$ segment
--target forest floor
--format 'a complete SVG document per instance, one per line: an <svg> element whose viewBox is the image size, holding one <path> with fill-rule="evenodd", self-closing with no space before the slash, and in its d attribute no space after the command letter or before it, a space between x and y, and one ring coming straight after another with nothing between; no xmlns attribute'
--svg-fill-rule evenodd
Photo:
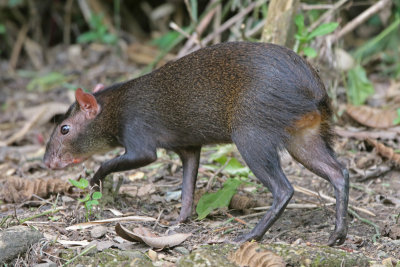
<svg viewBox="0 0 400 267"><path fill-rule="evenodd" d="M61 115L73 100L73 91L65 88L70 84L90 89L100 82L106 85L131 78L139 73L139 69L122 60L103 47L92 47L78 52L71 48L66 51L57 51L54 61L41 74L52 71L63 74L50 78L34 79L29 71L17 71L14 75L0 76L0 101L5 103L2 107L0 121L0 142L8 142L10 137L22 133L6 145L0 148L0 180L3 185L0 217L3 229L19 223L24 219L58 206L59 212L30 219L25 224L33 226L40 230L50 242L32 248L18 259L19 263L43 262L47 259L63 264L62 255L71 250L76 254L82 251L84 246L61 243L55 240L86 241L85 246L94 240L108 242L114 250L123 250L120 244L126 244L118 239L114 228L116 223L104 224L106 231L98 238L90 232L91 228L80 230L66 230L69 226L86 221L84 206L76 200L83 193L66 185L57 192L52 192L52 181L45 180L51 178L66 182L70 179L77 180L81 177L89 178L102 162L123 151L118 149L102 155L95 155L83 164L56 171L47 169L42 161L46 143L54 127L53 121ZM124 215L146 216L155 218L158 222L122 222L129 230L142 224L162 236L168 230L179 233L191 233L190 237L178 246L185 252L178 249L166 249L156 252L158 259L173 265L180 256L205 244L212 244L234 239L237 235L249 231L261 218L265 210L255 208L272 205L272 196L251 174L238 191L243 201L253 202L253 207L246 207L242 210L224 209L213 212L203 220L197 220L194 211L190 221L170 228L169 223L177 218L180 210L180 192L182 177L181 164L178 157L171 152L160 150L158 162L143 168L113 175L114 187L122 176L123 182L117 195L105 192L99 209L95 209L90 219L95 220L117 217L115 209ZM348 215L349 230L346 242L335 248L347 252L360 252L372 261L381 262L388 259L394 264L400 260L400 170L393 167L362 140L341 136L336 139L335 147L339 160L350 169L350 202L353 212ZM334 227L335 217L335 205L330 203L325 196L334 197L332 185L293 161L287 153L282 153L282 166L290 182L297 187L291 202L289 206L260 242L264 244L276 243L303 244L311 247L325 244ZM222 147L212 146L203 149L196 192L204 192L210 178L216 174L214 183L211 187L212 191L218 190L229 175L219 167L210 171L210 156ZM17 187L20 178L33 181L39 179L48 181L41 185L43 197L29 185ZM335 129L342 133L366 129L347 123L339 122ZM145 245L130 243L131 247L147 252L149 248ZM242 159L234 147L228 156ZM0 72L5 73L5 65L0 65ZM314 195L305 189L316 192Z"/></svg>

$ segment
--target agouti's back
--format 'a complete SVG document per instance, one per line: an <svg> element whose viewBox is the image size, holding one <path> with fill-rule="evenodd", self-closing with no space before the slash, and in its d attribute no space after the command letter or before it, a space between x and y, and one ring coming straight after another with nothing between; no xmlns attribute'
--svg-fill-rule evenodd
<svg viewBox="0 0 400 267"><path fill-rule="evenodd" d="M229 142L235 143L244 160L255 175L273 194L274 200L270 209L250 233L238 237L237 241L261 239L264 234L279 217L295 191L281 169L278 150L284 147L294 158L316 174L334 184L336 199L336 220L335 229L328 241L328 245L343 244L347 233L347 223L346 219L349 189L347 170L338 163L330 144L331 139L329 122L331 113L327 94L317 74L307 62L290 50L276 45L238 42L221 44L205 48L166 65L145 76L123 83L113 85L94 94L84 93L80 88L76 92L76 103L71 106L64 119L54 130L47 147L44 161L50 168L60 168L83 161L92 154L107 150L118 145L125 148L124 154L102 164L91 180L91 184L97 184L109 173L142 167L157 159L156 148L161 147L175 151L181 157L183 172L182 195L182 206L178 221L185 221L191 214L201 147L205 144Z"/></svg>
<svg viewBox="0 0 400 267"><path fill-rule="evenodd" d="M157 125L153 132L159 146L169 148L185 145L197 145L224 142L231 142L232 132L241 127L259 127L270 132L278 144L284 141L289 127L304 114L318 109L319 103L327 103L327 96L323 85L315 72L306 61L289 49L271 44L238 42L215 45L202 49L176 61L172 62L149 74L121 85L117 90L121 92L117 100L113 94L113 102L106 105L116 105L128 120L140 120L137 124ZM101 98L104 93L100 92L97 97Z"/></svg>

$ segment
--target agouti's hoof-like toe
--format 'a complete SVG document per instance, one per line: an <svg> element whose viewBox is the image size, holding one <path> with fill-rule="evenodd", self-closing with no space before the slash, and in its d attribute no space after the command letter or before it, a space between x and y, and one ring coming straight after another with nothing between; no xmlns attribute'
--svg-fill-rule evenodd
<svg viewBox="0 0 400 267"><path fill-rule="evenodd" d="M247 234L241 235L235 238L232 243L239 244L249 241L256 240L257 240L261 239L254 236L249 233Z"/></svg>
<svg viewBox="0 0 400 267"><path fill-rule="evenodd" d="M334 232L330 237L327 244L329 246L337 246L341 245L345 242L347 233L347 231L336 231L338 232Z"/></svg>

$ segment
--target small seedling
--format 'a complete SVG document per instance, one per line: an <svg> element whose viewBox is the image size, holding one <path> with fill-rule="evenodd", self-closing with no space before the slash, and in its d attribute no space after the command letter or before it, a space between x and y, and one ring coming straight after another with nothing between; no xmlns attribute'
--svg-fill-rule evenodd
<svg viewBox="0 0 400 267"><path fill-rule="evenodd" d="M93 206L98 205L99 205L99 201L98 200L102 198L102 193L100 192L93 192L92 194L90 193L86 194L84 198L80 199L79 198L79 202L84 203L85 211L86 209L86 220L89 221L89 215L91 215L93 210ZM69 178L69 182L74 186L82 190L86 190L89 186L89 182L86 178L82 178L78 181L70 179Z"/></svg>
<svg viewBox="0 0 400 267"><path fill-rule="evenodd" d="M297 53L303 52L307 57L312 58L316 57L317 53L315 49L309 46L308 46L310 42L318 36L326 35L332 32L340 25L336 22L326 23L322 24L313 31L309 33L304 23L304 16L300 14L295 17L295 23L297 27L297 32L295 38L297 41L294 50Z"/></svg>
<svg viewBox="0 0 400 267"><path fill-rule="evenodd" d="M115 44L117 40L117 36L113 34L109 33L107 27L104 25L103 20L103 16L102 14L96 15L97 14L92 14L89 24L90 26L90 31L84 33L80 35L77 39L78 43L83 43L98 42L106 44Z"/></svg>

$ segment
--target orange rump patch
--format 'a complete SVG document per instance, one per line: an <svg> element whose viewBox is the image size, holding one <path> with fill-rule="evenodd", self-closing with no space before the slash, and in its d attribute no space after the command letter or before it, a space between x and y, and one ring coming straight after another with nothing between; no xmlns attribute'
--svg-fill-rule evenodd
<svg viewBox="0 0 400 267"><path fill-rule="evenodd" d="M300 130L308 128L314 128L319 126L321 122L321 115L319 111L314 111L306 114L296 121L292 130Z"/></svg>

